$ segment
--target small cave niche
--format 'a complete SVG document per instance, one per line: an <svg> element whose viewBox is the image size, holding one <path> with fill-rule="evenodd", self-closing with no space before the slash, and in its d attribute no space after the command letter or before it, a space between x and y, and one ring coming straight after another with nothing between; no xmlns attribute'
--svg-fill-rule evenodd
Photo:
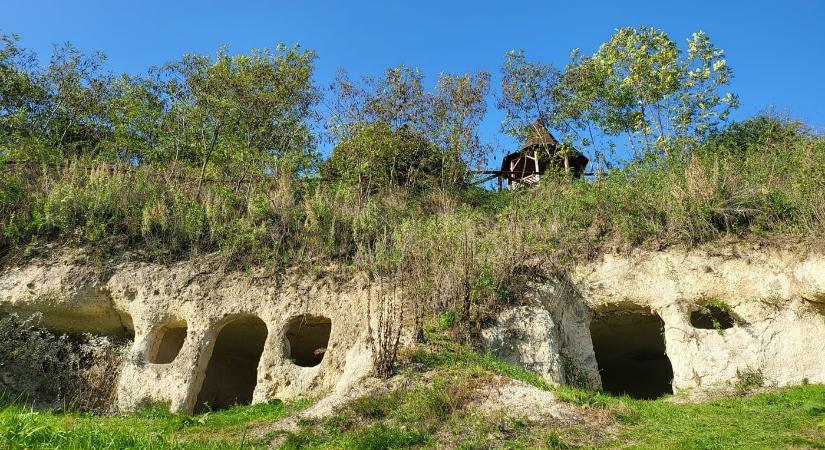
<svg viewBox="0 0 825 450"><path fill-rule="evenodd" d="M257 382L258 367L268 333L267 325L259 318L254 316L240 316L226 323L219 331L207 366L204 380L196 401L195 412L223 409L234 405L251 403Z"/></svg>
<svg viewBox="0 0 825 450"><path fill-rule="evenodd" d="M128 341L134 341L135 337L135 333L133 320L131 316L128 312L122 311L117 311L121 324L122 328L122 332L116 336L122 339Z"/></svg>
<svg viewBox="0 0 825 450"><path fill-rule="evenodd" d="M690 322L693 327L698 329L721 330L732 328L735 324L735 320L729 311L718 306L714 305L702 305L700 304L696 310L691 312L690 318Z"/></svg>
<svg viewBox="0 0 825 450"><path fill-rule="evenodd" d="M184 344L187 334L187 325L184 320L176 319L166 323L155 330L151 339L147 352L147 359L150 363L157 364L167 364L173 362L178 355Z"/></svg>
<svg viewBox="0 0 825 450"><path fill-rule="evenodd" d="M590 324L591 337L604 391L616 395L626 395L638 399L654 399L666 394L672 393L673 370L669 359L665 352L666 348L663 333L664 324L661 318L644 309L623 307L605 311L597 312Z"/></svg>
<svg viewBox="0 0 825 450"><path fill-rule="evenodd" d="M326 353L331 330L331 319L324 317L305 314L291 319L286 326L284 352L286 358L291 360L295 364L302 367L314 367L321 363Z"/></svg>

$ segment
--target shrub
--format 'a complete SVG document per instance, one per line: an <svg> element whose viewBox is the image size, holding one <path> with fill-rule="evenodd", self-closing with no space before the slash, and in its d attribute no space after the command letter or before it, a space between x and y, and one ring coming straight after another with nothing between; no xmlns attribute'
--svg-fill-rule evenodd
<svg viewBox="0 0 825 450"><path fill-rule="evenodd" d="M740 395L744 395L760 387L764 386L764 376L761 371L751 368L747 368L741 371L737 369L737 380L734 387L737 394Z"/></svg>
<svg viewBox="0 0 825 450"><path fill-rule="evenodd" d="M392 187L404 187L416 192L425 191L441 184L442 176L450 162L445 160L439 148L414 131L405 127L393 130L387 122L378 121L360 127L348 138L336 145L329 159L321 165L322 178L332 181L341 180L360 184L365 194Z"/></svg>
<svg viewBox="0 0 825 450"><path fill-rule="evenodd" d="M22 320L15 315L0 316L0 388L8 398L61 407L72 410L108 412L115 399L115 391L126 346L107 337L86 335L82 336L55 335L36 326L37 316Z"/></svg>

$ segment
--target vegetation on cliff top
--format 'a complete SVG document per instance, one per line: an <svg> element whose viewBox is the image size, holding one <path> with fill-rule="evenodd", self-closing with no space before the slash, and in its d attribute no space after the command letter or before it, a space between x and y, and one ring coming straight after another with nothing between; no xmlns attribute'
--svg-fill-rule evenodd
<svg viewBox="0 0 825 450"><path fill-rule="evenodd" d="M231 264L311 265L334 261L394 277L407 287L408 303L455 311L463 323L477 322L496 304L514 297L526 264L561 265L611 249L638 246L694 245L728 235L820 239L825 229L825 139L802 124L767 114L732 124L726 118L738 99L725 90L733 74L722 53L703 33L693 34L682 47L658 29L623 28L590 56L575 52L563 70L513 51L505 56L498 105L505 113L504 132L519 138L537 117L559 134L558 158L566 158L573 145L590 156L595 177L577 180L564 170L545 176L537 187L510 192L494 192L472 185L470 169L480 167L491 153L477 133L491 92L490 73L441 74L430 89L419 70L404 65L388 69L382 76L353 79L342 71L327 92L312 84L314 52L285 45L234 56L222 48L216 56L188 55L138 76L105 72L103 55L86 55L70 45L58 47L45 67L12 36L3 36L0 54L0 257L21 258L54 242L88 247L103 255L130 250L139 257L168 262L208 252L221 252ZM318 148L324 141L333 144L331 155L323 162Z"/></svg>

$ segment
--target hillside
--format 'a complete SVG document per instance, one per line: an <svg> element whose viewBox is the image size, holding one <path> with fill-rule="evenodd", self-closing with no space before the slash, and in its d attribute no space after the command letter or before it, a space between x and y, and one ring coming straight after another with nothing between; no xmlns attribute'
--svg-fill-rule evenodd
<svg viewBox="0 0 825 450"><path fill-rule="evenodd" d="M636 400L568 388L553 388L534 375L488 356L481 355L431 336L432 343L404 354L398 375L387 383L372 380L364 384L364 395L346 400L324 415L311 415L316 400L305 398L287 402L275 401L196 415L170 414L161 406L147 406L133 413L102 417L76 413L34 412L23 406L5 406L0 412L0 439L10 448L194 448L347 448L370 449L405 448L619 448L821 448L825 439L825 388L821 385L802 386L764 391L744 383L738 387L738 394L697 404L685 403L678 396L656 400Z"/></svg>
<svg viewBox="0 0 825 450"><path fill-rule="evenodd" d="M658 29L643 26L620 28L591 55L575 50L563 69L507 51L494 93L489 71L439 75L430 88L419 69L401 64L377 76L351 77L342 70L327 88L314 80L316 53L296 45L233 54L224 46L213 56L189 54L141 73L108 73L102 56L59 45L45 64L8 34L0 42L0 447L16 449L169 448L825 448L825 136L800 121L768 112L732 121L739 98L728 90L733 73L723 54L701 30L680 44ZM521 143L514 149L495 148L479 132L492 97L504 116L500 131Z"/></svg>

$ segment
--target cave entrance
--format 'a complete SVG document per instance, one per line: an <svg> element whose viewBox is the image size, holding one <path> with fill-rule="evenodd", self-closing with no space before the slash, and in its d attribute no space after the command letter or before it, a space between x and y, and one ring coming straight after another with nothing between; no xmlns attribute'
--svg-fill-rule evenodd
<svg viewBox="0 0 825 450"><path fill-rule="evenodd" d="M292 319L288 322L285 336L287 341L285 347L285 356L295 364L302 367L313 367L320 364L326 353L331 330L331 319L324 317L305 314Z"/></svg>
<svg viewBox="0 0 825 450"><path fill-rule="evenodd" d="M182 348L187 335L187 326L185 321L177 319L168 322L156 330L147 352L147 358L150 363L159 364L167 364L173 362Z"/></svg>
<svg viewBox="0 0 825 450"><path fill-rule="evenodd" d="M614 395L626 394L636 399L653 399L672 392L671 384L673 376L672 366L665 352L665 342L663 334L663 320L646 310L636 309L617 309L610 311L598 312L591 322L590 329L593 346L602 381L603 390Z"/></svg>
<svg viewBox="0 0 825 450"><path fill-rule="evenodd" d="M235 319L223 326L218 335L206 371L206 375L196 402L196 412L226 408L238 404L247 404L251 403L257 380L257 370L268 332L266 325L261 319L253 316L243 316Z"/></svg>

